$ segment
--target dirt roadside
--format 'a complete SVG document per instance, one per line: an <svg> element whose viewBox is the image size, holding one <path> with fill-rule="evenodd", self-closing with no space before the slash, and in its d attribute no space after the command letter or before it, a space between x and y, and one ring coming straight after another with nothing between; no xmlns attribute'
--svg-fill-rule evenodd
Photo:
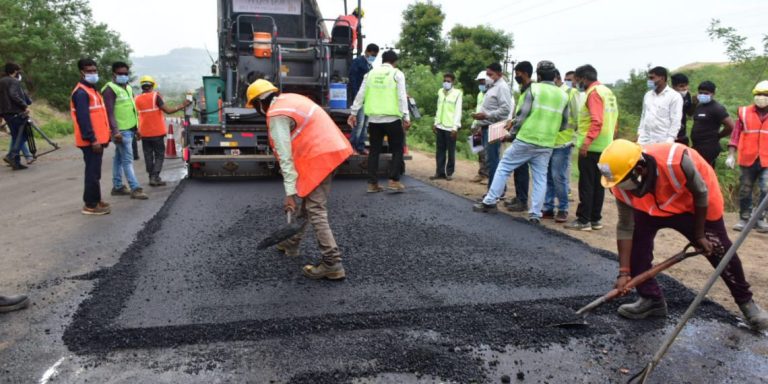
<svg viewBox="0 0 768 384"><path fill-rule="evenodd" d="M428 178L435 174L435 155L411 150L411 154L413 158L406 166L409 175L458 195L475 200L482 196L488 186L470 182L477 172L477 161L457 160L456 171L452 181L438 180L433 182ZM753 231L740 248L739 253L747 278L755 295L755 301L764 307L768 306L768 253L765 248L768 244L768 234L759 234ZM566 233L585 242L594 247L612 251L616 251L615 228L617 217L617 209L612 195L606 194L603 215L605 228L599 231L581 232L566 230L562 224L558 224L551 220L546 220L542 223L549 228ZM697 257L688 260L673 268L667 273L695 291L700 291L713 269L705 258ZM655 244L657 262L675 253L685 245L685 238L671 230L659 231ZM707 296L735 313L740 313L725 285L719 279ZM738 232L733 231L729 228L738 220L738 213L727 213L725 219L732 241L738 236ZM512 216L527 217L527 213L511 213L502 208L500 211ZM572 201L570 210L572 220L578 201ZM572 179L572 189L576 196L577 184ZM508 188L514 192L514 186L510 177ZM471 204L467 202L467 213L471 208Z"/></svg>

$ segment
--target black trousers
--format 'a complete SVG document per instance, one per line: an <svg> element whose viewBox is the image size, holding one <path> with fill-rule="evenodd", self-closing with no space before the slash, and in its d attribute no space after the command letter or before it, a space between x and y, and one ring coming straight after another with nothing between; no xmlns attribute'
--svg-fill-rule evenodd
<svg viewBox="0 0 768 384"><path fill-rule="evenodd" d="M83 200L86 206L94 209L101 200L101 193L100 184L102 163L103 151L100 153L95 153L91 147L80 147L83 153L85 166L84 179L84 189Z"/></svg>
<svg viewBox="0 0 768 384"><path fill-rule="evenodd" d="M149 174L150 178L159 177L162 170L165 153L165 136L159 136L155 137L142 137L142 145L147 173Z"/></svg>
<svg viewBox="0 0 768 384"><path fill-rule="evenodd" d="M530 179L529 164L527 163L518 168L513 172L513 176L516 196L516 199L522 203L527 204L528 202L528 196Z"/></svg>
<svg viewBox="0 0 768 384"><path fill-rule="evenodd" d="M601 175L597 166L601 153L595 152L588 152L586 157L578 157L578 168L580 173L578 186L579 190L579 202L576 213L578 220L582 223L599 222L602 218L601 214L605 195L605 190L600 182Z"/></svg>
<svg viewBox="0 0 768 384"><path fill-rule="evenodd" d="M693 148L695 150L715 169L716 160L722 150L719 143L711 143L713 144L698 145L694 145Z"/></svg>
<svg viewBox="0 0 768 384"><path fill-rule="evenodd" d="M369 135L370 149L368 159L369 184L378 183L378 176L379 160L382 148L384 136L387 136L389 149L392 155L392 160L390 164L389 175L390 180L398 181L403 172L404 162L403 157L405 133L401 120L397 120L389 123L369 123Z"/></svg>
<svg viewBox="0 0 768 384"><path fill-rule="evenodd" d="M452 176L455 170L456 140L451 137L451 131L442 130L437 128L436 133L436 170L435 175L440 176Z"/></svg>
<svg viewBox="0 0 768 384"><path fill-rule="evenodd" d="M138 144L138 140L133 140L132 143L133 159L135 160L139 160ZM135 138L138 131L138 129L137 128L132 128L131 130L134 134Z"/></svg>

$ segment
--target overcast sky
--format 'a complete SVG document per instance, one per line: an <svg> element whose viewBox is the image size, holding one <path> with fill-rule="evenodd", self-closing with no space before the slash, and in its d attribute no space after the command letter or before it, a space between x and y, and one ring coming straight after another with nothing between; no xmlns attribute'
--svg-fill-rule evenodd
<svg viewBox="0 0 768 384"><path fill-rule="evenodd" d="M633 1L619 0L552 0L546 1L518 0L433 1L441 6L446 16L443 32L447 33L456 24L471 25L486 24L513 34L515 47L511 52L512 59L536 62L543 59L551 60L563 71L588 62L598 69L600 79L609 82L626 77L632 68L645 68L648 64L665 66L671 69L693 62L726 61L723 44L709 40L705 31L712 17L721 19L724 25L736 27L742 35L748 36L750 45L761 47L762 33L768 33L765 22L768 11L768 0L708 0L686 1L658 0ZM216 49L216 0L135 0L125 3L108 0L90 0L95 18L121 34L133 49L135 56L163 54L174 48L193 47ZM392 46L397 41L402 21L401 12L414 0L363 0L365 43L374 42L382 46ZM319 0L324 17L331 18L343 13L343 0ZM355 0L349 0L349 9L354 8Z"/></svg>

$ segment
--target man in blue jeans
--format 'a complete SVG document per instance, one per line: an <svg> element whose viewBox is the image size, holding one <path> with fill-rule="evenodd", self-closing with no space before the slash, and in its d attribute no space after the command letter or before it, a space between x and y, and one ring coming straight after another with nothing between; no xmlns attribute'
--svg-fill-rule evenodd
<svg viewBox="0 0 768 384"><path fill-rule="evenodd" d="M531 85L524 95L513 129L516 136L511 147L507 149L492 180L492 184L483 201L474 205L472 210L479 212L496 213L498 199L503 194L508 178L515 169L529 162L533 175L533 188L531 207L529 211L529 222L536 224L540 223L542 208L546 192L546 183L548 164L559 132L567 128L569 112L568 103L568 95L554 83L556 69L553 63L548 61L540 61L537 66L537 75L539 82Z"/></svg>
<svg viewBox="0 0 768 384"><path fill-rule="evenodd" d="M113 80L107 83L102 89L102 94L108 117L112 139L116 147L113 163L113 186L111 196L129 196L133 199L145 200L149 198L144 192L136 177L133 164L134 157L132 144L135 139L135 129L138 124L138 116L134 101L132 89L129 84L130 77L129 66L123 62L116 62L112 64ZM125 176L128 186L123 185L123 175Z"/></svg>
<svg viewBox="0 0 768 384"><path fill-rule="evenodd" d="M567 129L560 131L557 137L550 161L547 177L547 190L542 214L544 219L553 219L559 223L567 223L569 204L568 194L570 188L569 184L570 162L573 145L574 134L577 127L579 104L579 94L577 90L563 81L558 70L556 72L555 84L567 94L569 98L568 106L569 114ZM571 71L566 74L567 78L575 73ZM554 203L557 197L557 204Z"/></svg>
<svg viewBox="0 0 768 384"><path fill-rule="evenodd" d="M486 164L488 169L489 181L489 188L493 181L494 176L499 163L500 142L493 143L489 143L488 126L494 123L506 120L509 116L512 110L512 100L510 88L502 76L502 69L500 63L491 63L486 69L486 92L480 112L472 114L473 119L477 120L482 132L482 140L486 153Z"/></svg>
<svg viewBox="0 0 768 384"><path fill-rule="evenodd" d="M353 60L349 72L349 105L353 103L365 76L371 70L379 51L379 47L375 44L368 44L364 55ZM351 133L350 139L350 143L357 154L366 155L365 143L367 136L367 130L368 120L364 113L364 109L361 108L357 116L357 123Z"/></svg>
<svg viewBox="0 0 768 384"><path fill-rule="evenodd" d="M29 99L23 91L21 85L21 67L14 63L6 63L4 70L5 75L0 80L0 115L7 124L9 128L11 136L11 147L8 153L3 159L14 170L22 170L28 168L20 163L20 151L26 143L27 137L24 131L29 113L28 107L29 103Z"/></svg>

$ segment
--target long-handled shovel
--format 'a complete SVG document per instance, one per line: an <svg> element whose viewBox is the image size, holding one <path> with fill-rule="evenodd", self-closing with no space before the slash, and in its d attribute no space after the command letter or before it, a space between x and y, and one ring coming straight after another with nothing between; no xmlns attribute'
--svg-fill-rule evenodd
<svg viewBox="0 0 768 384"><path fill-rule="evenodd" d="M708 281L690 305L673 331L667 338L645 368L628 380L628 384L645 384L653 371L677 337L716 281L718 279L749 233L754 227L759 219L768 207L768 196L766 196L752 215L744 229L722 259L716 269L710 276Z"/></svg>
<svg viewBox="0 0 768 384"><path fill-rule="evenodd" d="M689 243L682 251L662 262L654 266L650 269L632 278L626 285L626 290L630 290L650 279L654 277L663 271L688 258L699 254L699 252L689 252L688 250L694 246ZM588 304L575 312L574 318L568 321L552 325L564 328L573 328L587 326L586 319L587 314L597 307L620 296L622 292L615 288L604 295Z"/></svg>
<svg viewBox="0 0 768 384"><path fill-rule="evenodd" d="M298 219L296 220L292 220L292 212L288 211L286 215L287 217L287 224L277 229L264 239L257 245L257 250L262 250L291 238L300 232L304 224L303 220Z"/></svg>

